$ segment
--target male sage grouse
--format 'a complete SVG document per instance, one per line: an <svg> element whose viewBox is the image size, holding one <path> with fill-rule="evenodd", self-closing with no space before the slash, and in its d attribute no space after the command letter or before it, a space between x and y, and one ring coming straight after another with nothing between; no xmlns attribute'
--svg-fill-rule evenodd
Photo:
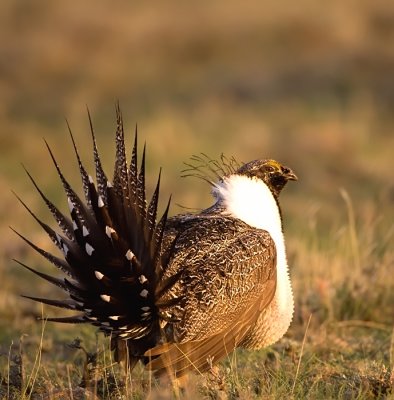
<svg viewBox="0 0 394 400"><path fill-rule="evenodd" d="M179 377L190 371L203 372L238 347L257 349L272 344L281 338L288 329L293 313L293 299L287 264L278 197L288 180L298 180L292 170L271 159L252 161L240 167L231 162L223 166L217 182L211 182L215 204L199 213L168 217L169 202L161 218L157 221L160 175L151 199L147 202L145 188L145 148L142 155L141 166L137 167L137 135L132 149L131 162L127 166L122 116L117 106L116 157L112 181L103 170L92 129L92 136L96 178L96 185L82 163L73 138L70 132L80 172L85 200L81 199L68 183L48 146L48 149L66 194L71 216L64 215L41 191L29 173L30 178L55 219L60 229L56 231L43 222L22 202L64 255L60 258L40 248L21 235L27 243L64 273L65 277L53 277L21 264L42 278L64 290L69 296L64 300L25 296L30 299L57 307L73 310L75 315L62 318L48 318L49 321L72 323L90 323L111 337L112 346L117 360L127 359L130 368L139 360L158 373L169 373L174 377Z"/></svg>

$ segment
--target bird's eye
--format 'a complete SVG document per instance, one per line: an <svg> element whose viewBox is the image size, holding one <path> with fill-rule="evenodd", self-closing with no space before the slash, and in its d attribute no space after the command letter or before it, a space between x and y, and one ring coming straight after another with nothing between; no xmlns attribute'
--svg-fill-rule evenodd
<svg viewBox="0 0 394 400"><path fill-rule="evenodd" d="M273 167L269 165L266 167L266 171L270 173L273 173L275 171L274 167Z"/></svg>

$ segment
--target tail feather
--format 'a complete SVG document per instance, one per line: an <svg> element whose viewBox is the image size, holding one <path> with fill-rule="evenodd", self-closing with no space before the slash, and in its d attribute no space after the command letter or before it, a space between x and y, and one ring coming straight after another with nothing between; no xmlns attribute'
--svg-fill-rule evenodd
<svg viewBox="0 0 394 400"><path fill-rule="evenodd" d="M60 258L55 256L48 252L42 249L36 245L24 236L12 228L11 228L15 233L31 247L37 252L45 258L59 269L70 277L75 278L75 276L72 270L68 264L67 262Z"/></svg>
<svg viewBox="0 0 394 400"><path fill-rule="evenodd" d="M115 191L120 198L125 202L127 201L129 194L129 189L128 191L129 184L127 166L125 145L124 140L124 136L123 121L120 109L118 103L116 106L116 117L117 121L116 136L116 159L114 168L113 185Z"/></svg>
<svg viewBox="0 0 394 400"><path fill-rule="evenodd" d="M17 260L13 260L23 267L27 269L41 278L54 285L68 292L68 288L64 280L65 279L60 279L49 275L38 271L32 268Z"/></svg>
<svg viewBox="0 0 394 400"><path fill-rule="evenodd" d="M41 318L39 319L44 319L47 321L51 322L70 323L74 324L87 323L88 321L79 315L73 315L75 316L65 317L59 317L45 318Z"/></svg>
<svg viewBox="0 0 394 400"><path fill-rule="evenodd" d="M64 233L68 238L72 239L73 235L72 233L73 229L70 219L63 215L58 209L44 194L39 187L35 181L32 176L24 166L24 169L29 178L44 201L55 219L58 225Z"/></svg>
<svg viewBox="0 0 394 400"><path fill-rule="evenodd" d="M62 232L56 232L36 216L22 200L18 199L63 253L64 259L55 256L42 249L18 233L31 247L71 278L57 278L35 270L19 262L23 266L41 278L63 289L69 296L68 300L49 299L33 296L24 296L31 300L57 307L80 311L78 315L63 318L48 318L49 321L72 323L90 322L106 334L111 334L112 340L127 340L134 357L143 357L146 350L154 346L160 333L160 320L167 318L166 309L181 299L163 300L169 297L164 295L176 283L177 276L163 280L167 260L162 260L162 241L169 210L170 199L160 220L156 222L159 197L161 172L158 177L156 186L148 206L146 201L145 180L145 146L139 169L137 163L137 130L135 136L130 165L127 165L122 114L117 104L116 111L117 124L116 131L116 156L113 183L109 182L102 167L89 110L88 115L92 140L97 188L82 162L71 130L68 126L81 177L85 201L84 203L65 178L50 147L46 144L68 200L70 217L65 216L42 192L30 174L26 171L34 186L51 212Z"/></svg>
<svg viewBox="0 0 394 400"><path fill-rule="evenodd" d="M155 189L152 196L147 209L147 217L149 233L149 240L151 240L153 232L153 229L156 222L157 212L158 203L159 199L159 194L161 179L161 171L160 169Z"/></svg>
<svg viewBox="0 0 394 400"><path fill-rule="evenodd" d="M86 209L78 195L77 195L68 182L65 178L59 166L49 145L45 140L46 146L57 172L67 196L68 205L69 205L70 212L74 211L81 223L85 223L87 216Z"/></svg>
<svg viewBox="0 0 394 400"><path fill-rule="evenodd" d="M60 235L51 228L37 217L32 211L22 200L14 191L14 194L18 200L24 207L29 213L43 229L47 234L55 245L62 251L64 251L62 242L61 241Z"/></svg>
<svg viewBox="0 0 394 400"><path fill-rule="evenodd" d="M161 253L161 244L163 240L163 237L167 219L168 217L169 209L171 201L171 195L170 197L165 210L159 222L156 226L154 230L154 238L152 241L152 246L151 250L153 255L153 259L156 260L158 259ZM156 263L156 267L155 274L156 276L161 278L164 273L167 263Z"/></svg>
<svg viewBox="0 0 394 400"><path fill-rule="evenodd" d="M76 301L67 299L63 300L49 299L37 297L32 296L22 295L22 297L29 299L33 301L38 302L56 307L65 309L82 311L83 309Z"/></svg>
<svg viewBox="0 0 394 400"><path fill-rule="evenodd" d="M146 144L144 144L141 163L140 170L138 175L137 186L137 197L136 197L139 208L140 214L143 218L146 216L146 205L145 184L145 170L146 148Z"/></svg>
<svg viewBox="0 0 394 400"><path fill-rule="evenodd" d="M67 120L66 121L67 125L70 136L73 146L75 154L78 164L81 177L86 201L88 206L91 207L91 204L92 200L90 196L89 187L89 176L81 161L79 153L72 133L71 128Z"/></svg>
<svg viewBox="0 0 394 400"><path fill-rule="evenodd" d="M98 193L101 197L105 205L107 205L107 197L106 190L109 185L109 182L104 171L102 167L101 161L98 150L92 121L89 109L87 109L88 116L91 135L93 147L93 151L94 159ZM89 178L89 182L93 181Z"/></svg>
<svg viewBox="0 0 394 400"><path fill-rule="evenodd" d="M138 183L137 181L138 177L138 155L137 151L138 147L138 132L137 125L135 128L134 141L131 158L128 173L129 173L130 191L130 197L132 201L136 201L137 197L137 193L136 190Z"/></svg>

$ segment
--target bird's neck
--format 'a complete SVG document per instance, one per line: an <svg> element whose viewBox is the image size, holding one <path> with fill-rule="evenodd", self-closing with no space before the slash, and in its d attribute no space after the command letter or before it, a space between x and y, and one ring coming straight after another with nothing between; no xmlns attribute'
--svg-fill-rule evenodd
<svg viewBox="0 0 394 400"><path fill-rule="evenodd" d="M239 175L231 175L215 186L213 193L217 200L217 204L223 212L239 219L251 226L260 229L266 230L271 236L276 246L277 260L277 288L275 296L275 301L278 312L288 314L290 309L291 315L285 317L288 321L291 317L293 308L293 301L288 269L282 225L281 212L276 198L266 184L261 180Z"/></svg>
<svg viewBox="0 0 394 400"><path fill-rule="evenodd" d="M261 180L241 175L230 175L216 185L213 190L213 194L217 200L217 204L233 216L256 228L265 230L269 232L274 240L283 237L282 230L282 222L280 209L276 198L266 184Z"/></svg>

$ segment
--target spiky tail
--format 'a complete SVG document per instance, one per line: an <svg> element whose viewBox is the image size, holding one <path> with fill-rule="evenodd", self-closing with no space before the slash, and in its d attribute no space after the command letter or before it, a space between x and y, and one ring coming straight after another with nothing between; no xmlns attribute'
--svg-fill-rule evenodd
<svg viewBox="0 0 394 400"><path fill-rule="evenodd" d="M160 182L160 174L150 202L146 203L145 180L145 146L140 169L137 165L137 130L130 165L127 166L122 115L117 104L116 111L117 124L116 135L116 159L112 184L108 179L102 168L90 115L88 111L92 136L97 188L82 163L70 129L70 134L79 167L86 202L80 199L63 175L48 144L48 149L66 194L71 217L64 216L42 192L30 174L26 171L33 184L51 212L62 233L57 232L39 219L19 197L20 201L46 232L55 245L63 252L64 258L57 257L40 248L19 233L16 233L39 253L68 276L58 279L35 270L18 261L23 266L47 281L62 288L70 297L63 300L24 296L32 300L58 307L78 311L73 317L48 318L49 321L72 323L91 323L111 337L114 343L120 340L127 341L135 359L143 355L145 351L155 345L159 334L161 320L166 320L165 309L170 306L161 300L162 296L177 278L162 279L167 263L161 256L161 247L170 201L159 222L156 222Z"/></svg>

